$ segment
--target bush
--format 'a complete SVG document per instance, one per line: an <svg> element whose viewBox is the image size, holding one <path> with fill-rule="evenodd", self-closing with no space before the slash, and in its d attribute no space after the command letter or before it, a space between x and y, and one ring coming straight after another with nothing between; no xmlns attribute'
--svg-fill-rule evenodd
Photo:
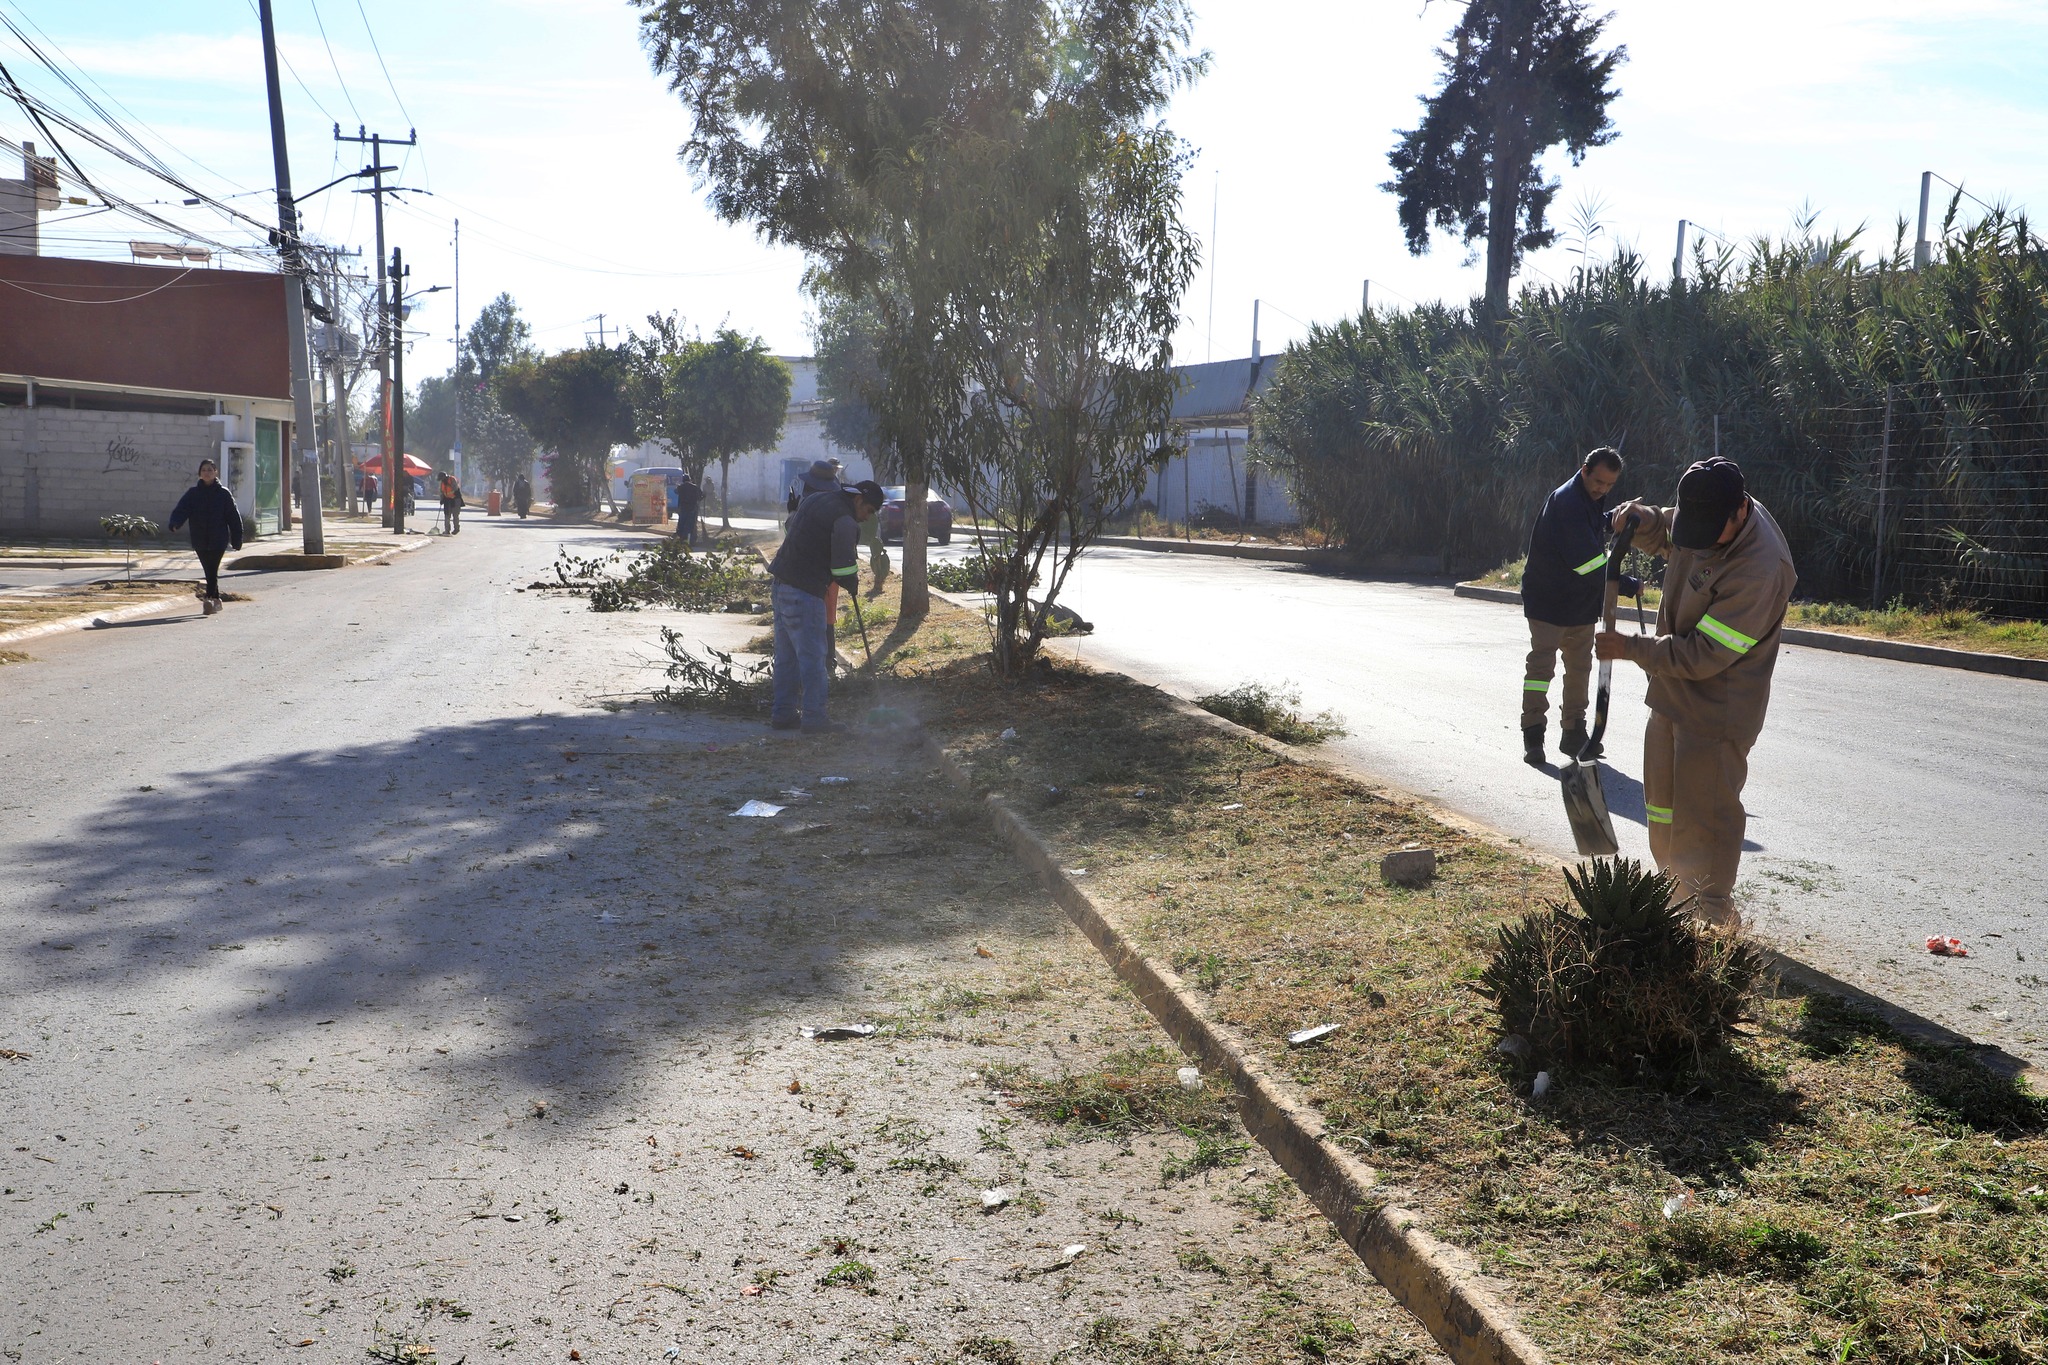
<svg viewBox="0 0 2048 1365"><path fill-rule="evenodd" d="M928 572L929 586L941 591L983 593L991 592L1003 562L1000 554L992 554L985 547L963 561L930 565ZM1027 588L1037 585L1038 577L1034 574Z"/></svg>
<svg viewBox="0 0 2048 1365"><path fill-rule="evenodd" d="M1227 692L1209 694L1196 699L1196 704L1210 712L1271 737L1293 744L1313 744L1343 736L1349 732L1334 713L1325 711L1314 716L1305 716L1299 711L1300 697L1298 690L1288 686L1274 688L1258 683L1248 683Z"/></svg>
<svg viewBox="0 0 2048 1365"><path fill-rule="evenodd" d="M748 550L714 549L695 554L678 540L662 540L649 550L590 559L562 552L555 565L556 587L588 594L592 611L605 612L638 610L642 605L659 605L685 610L717 610L731 601L754 596L759 559Z"/></svg>
<svg viewBox="0 0 2048 1365"><path fill-rule="evenodd" d="M670 661L665 672L670 684L652 694L657 701L678 706L749 713L768 708L773 670L767 660L743 664L734 654L705 645L705 658L693 653L680 633L666 626L661 629L662 644Z"/></svg>
<svg viewBox="0 0 2048 1365"><path fill-rule="evenodd" d="M1638 1060L1663 1072L1694 1066L1741 1020L1764 967L1764 956L1750 941L1701 926L1689 913L1690 900L1673 903L1676 882L1629 859L1598 859L1564 875L1576 908L1557 903L1500 929L1495 954L1481 977L1481 989L1496 1003L1504 1033L1523 1035L1546 1064L1634 1068Z"/></svg>

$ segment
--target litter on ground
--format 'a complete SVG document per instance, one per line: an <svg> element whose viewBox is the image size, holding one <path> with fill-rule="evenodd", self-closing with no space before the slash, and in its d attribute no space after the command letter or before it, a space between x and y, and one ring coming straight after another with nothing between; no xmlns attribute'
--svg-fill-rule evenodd
<svg viewBox="0 0 2048 1365"><path fill-rule="evenodd" d="M1551 1086L1552 1077L1550 1071L1539 1071L1533 1081L1531 1095L1531 1099L1541 1099L1546 1095Z"/></svg>
<svg viewBox="0 0 2048 1365"><path fill-rule="evenodd" d="M981 1206L984 1212L994 1212L1004 1207L1015 1198L1016 1190L1010 1186L1000 1186L984 1190L981 1195Z"/></svg>
<svg viewBox="0 0 2048 1365"><path fill-rule="evenodd" d="M1317 1042L1338 1031L1341 1025L1335 1024L1324 1024L1296 1031L1287 1035L1287 1043L1291 1046L1303 1046Z"/></svg>
<svg viewBox="0 0 2048 1365"><path fill-rule="evenodd" d="M748 817L771 818L778 815L783 810L782 806L757 800L750 799L731 814L737 817Z"/></svg>
<svg viewBox="0 0 2048 1365"><path fill-rule="evenodd" d="M801 1026L800 1035L807 1039L826 1041L870 1037L878 1031L876 1026L865 1024L839 1024L820 1026Z"/></svg>
<svg viewBox="0 0 2048 1365"><path fill-rule="evenodd" d="M1941 956L1962 957L1970 956L1969 952L1956 937L1929 936L1926 942L1927 950L1932 954Z"/></svg>
<svg viewBox="0 0 2048 1365"><path fill-rule="evenodd" d="M1178 1068L1177 1077L1180 1086L1184 1091L1192 1093L1201 1091L1203 1087L1203 1080L1199 1069L1192 1066Z"/></svg>

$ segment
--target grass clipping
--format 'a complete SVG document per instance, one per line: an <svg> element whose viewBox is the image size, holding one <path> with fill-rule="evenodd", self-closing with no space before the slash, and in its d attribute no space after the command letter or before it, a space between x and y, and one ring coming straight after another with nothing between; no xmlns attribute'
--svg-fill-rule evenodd
<svg viewBox="0 0 2048 1365"><path fill-rule="evenodd" d="M1542 1099L1531 1099L1530 1062L1499 1054L1500 1013L1481 988L1502 931L1538 909L1555 873L1328 771L1292 762L1179 714L1131 680L1058 663L1021 684L996 681L966 650L939 646L950 622L936 618L901 643L905 681L981 790L999 792L1027 815L1153 959L1171 964L1325 1121L1331 1140L1360 1153L1435 1232L1470 1251L1555 1360L1591 1365L1696 1365L1704 1361L2017 1365L2048 1360L2048 1107L2012 1075L1987 1067L1974 1051L1903 1036L1830 996L1789 993L1766 978L1718 1040L1697 1039L1695 1061L1656 1075L1623 1061L1563 1068ZM1049 1118L1108 1125L1166 1096L1163 1070L1138 1096L1087 1076L1030 1096ZM1423 891L1382 885L1378 857L1413 840L1438 850L1440 877ZM1288 1049L1287 1032L1329 1022L1341 1027L1312 1049Z"/></svg>

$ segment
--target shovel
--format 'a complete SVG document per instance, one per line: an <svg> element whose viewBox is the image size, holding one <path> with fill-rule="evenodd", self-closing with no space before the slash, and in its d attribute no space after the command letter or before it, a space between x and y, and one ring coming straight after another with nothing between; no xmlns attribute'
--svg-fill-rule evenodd
<svg viewBox="0 0 2048 1365"><path fill-rule="evenodd" d="M871 726L898 726L906 723L909 719L900 709L882 704L881 679L875 670L871 647L860 604L857 587L849 595L862 640L867 669L872 679L874 704L865 717Z"/></svg>
<svg viewBox="0 0 2048 1365"><path fill-rule="evenodd" d="M1620 852L1601 782L1597 760L1587 756L1599 749L1608 721L1613 662L1605 659L1599 665L1594 722L1585 745L1563 769L1561 784L1565 807L1579 855L1589 857L1614 857ZM1604 629L1611 632L1615 626L1622 563L1632 538L1633 526L1625 523L1614 535L1607 560L1605 578Z"/></svg>

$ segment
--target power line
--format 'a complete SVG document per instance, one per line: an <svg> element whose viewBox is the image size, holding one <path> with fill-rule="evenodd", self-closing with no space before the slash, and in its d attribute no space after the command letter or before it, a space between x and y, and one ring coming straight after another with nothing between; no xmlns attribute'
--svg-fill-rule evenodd
<svg viewBox="0 0 2048 1365"><path fill-rule="evenodd" d="M278 54L280 59L302 91L320 112L327 122L336 122L331 114L313 93L286 56L280 50ZM260 26L261 16L253 0L245 0L245 4L258 19Z"/></svg>
<svg viewBox="0 0 2048 1365"><path fill-rule="evenodd" d="M354 0L372 48L387 85L400 111L410 126L417 126L398 91L384 59L362 0ZM422 152L423 168L428 160Z"/></svg>
<svg viewBox="0 0 2048 1365"><path fill-rule="evenodd" d="M329 41L319 9L317 0L308 1L330 63L346 101L359 123L363 122L360 112L354 104L352 95L341 72Z"/></svg>

